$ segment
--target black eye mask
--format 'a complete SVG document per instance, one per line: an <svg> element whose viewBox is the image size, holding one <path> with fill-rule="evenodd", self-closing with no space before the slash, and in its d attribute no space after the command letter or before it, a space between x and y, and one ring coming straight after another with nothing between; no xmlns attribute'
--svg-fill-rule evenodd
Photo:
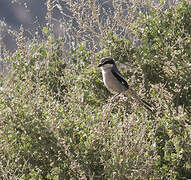
<svg viewBox="0 0 191 180"><path fill-rule="evenodd" d="M101 63L97 66L100 67L106 64L114 64L114 60L111 58L105 58L101 60Z"/></svg>

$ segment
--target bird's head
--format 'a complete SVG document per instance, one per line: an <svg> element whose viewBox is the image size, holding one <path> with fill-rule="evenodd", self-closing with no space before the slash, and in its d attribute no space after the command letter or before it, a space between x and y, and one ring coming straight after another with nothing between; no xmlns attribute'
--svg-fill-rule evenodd
<svg viewBox="0 0 191 180"><path fill-rule="evenodd" d="M109 57L105 57L107 58L102 58L99 65L97 66L102 68L105 69L110 68L114 66L115 65L115 61L111 58Z"/></svg>

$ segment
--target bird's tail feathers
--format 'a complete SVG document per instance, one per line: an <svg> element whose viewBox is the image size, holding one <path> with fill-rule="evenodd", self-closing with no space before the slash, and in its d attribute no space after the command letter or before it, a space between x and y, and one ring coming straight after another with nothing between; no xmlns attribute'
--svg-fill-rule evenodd
<svg viewBox="0 0 191 180"><path fill-rule="evenodd" d="M152 112L156 111L155 110L155 108L150 104L144 100L142 99L141 98L134 90L130 89L128 89L129 94L137 101L139 102L137 103L139 103L144 106L144 107Z"/></svg>

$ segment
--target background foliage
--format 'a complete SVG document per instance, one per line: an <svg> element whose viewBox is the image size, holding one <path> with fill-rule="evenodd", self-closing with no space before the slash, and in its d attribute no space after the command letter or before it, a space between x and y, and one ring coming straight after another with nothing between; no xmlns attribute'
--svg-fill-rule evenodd
<svg viewBox="0 0 191 180"><path fill-rule="evenodd" d="M113 14L107 9L103 9L97 1L81 1L80 7L72 1L68 2L68 6L73 9L71 18L78 23L76 27L68 28L69 35L56 39L52 33L51 14L54 6L47 0L47 26L42 29L43 39L36 36L29 43L23 34L25 30L21 27L20 31L17 35L17 52L7 55L6 60L11 65L10 76L5 78L0 95L0 160L0 177L4 179L146 179L191 179L191 173L191 80L190 76L191 68L191 5L187 0L170 6L166 9L166 1L155 5L146 1L141 5L139 1L113 3ZM154 114L148 112L130 97L120 97L114 102L110 103L109 99L111 95L104 87L100 71L96 66L101 58L105 56L111 56L116 59L118 66L128 80L131 87L136 90L147 101L154 104L157 110ZM70 53L66 54L66 39L70 35ZM72 21L65 23L69 26Z"/></svg>

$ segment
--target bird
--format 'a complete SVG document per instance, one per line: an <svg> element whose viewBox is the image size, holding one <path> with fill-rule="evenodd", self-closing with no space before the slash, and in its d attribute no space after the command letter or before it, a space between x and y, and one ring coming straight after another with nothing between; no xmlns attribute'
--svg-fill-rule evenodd
<svg viewBox="0 0 191 180"><path fill-rule="evenodd" d="M109 91L116 96L122 93L127 92L139 103L152 112L153 112L153 108L151 104L148 103L139 96L135 91L131 89L126 81L123 76L118 69L113 58L109 57L104 57L106 58L102 58L98 66L102 71L102 75L104 84Z"/></svg>

